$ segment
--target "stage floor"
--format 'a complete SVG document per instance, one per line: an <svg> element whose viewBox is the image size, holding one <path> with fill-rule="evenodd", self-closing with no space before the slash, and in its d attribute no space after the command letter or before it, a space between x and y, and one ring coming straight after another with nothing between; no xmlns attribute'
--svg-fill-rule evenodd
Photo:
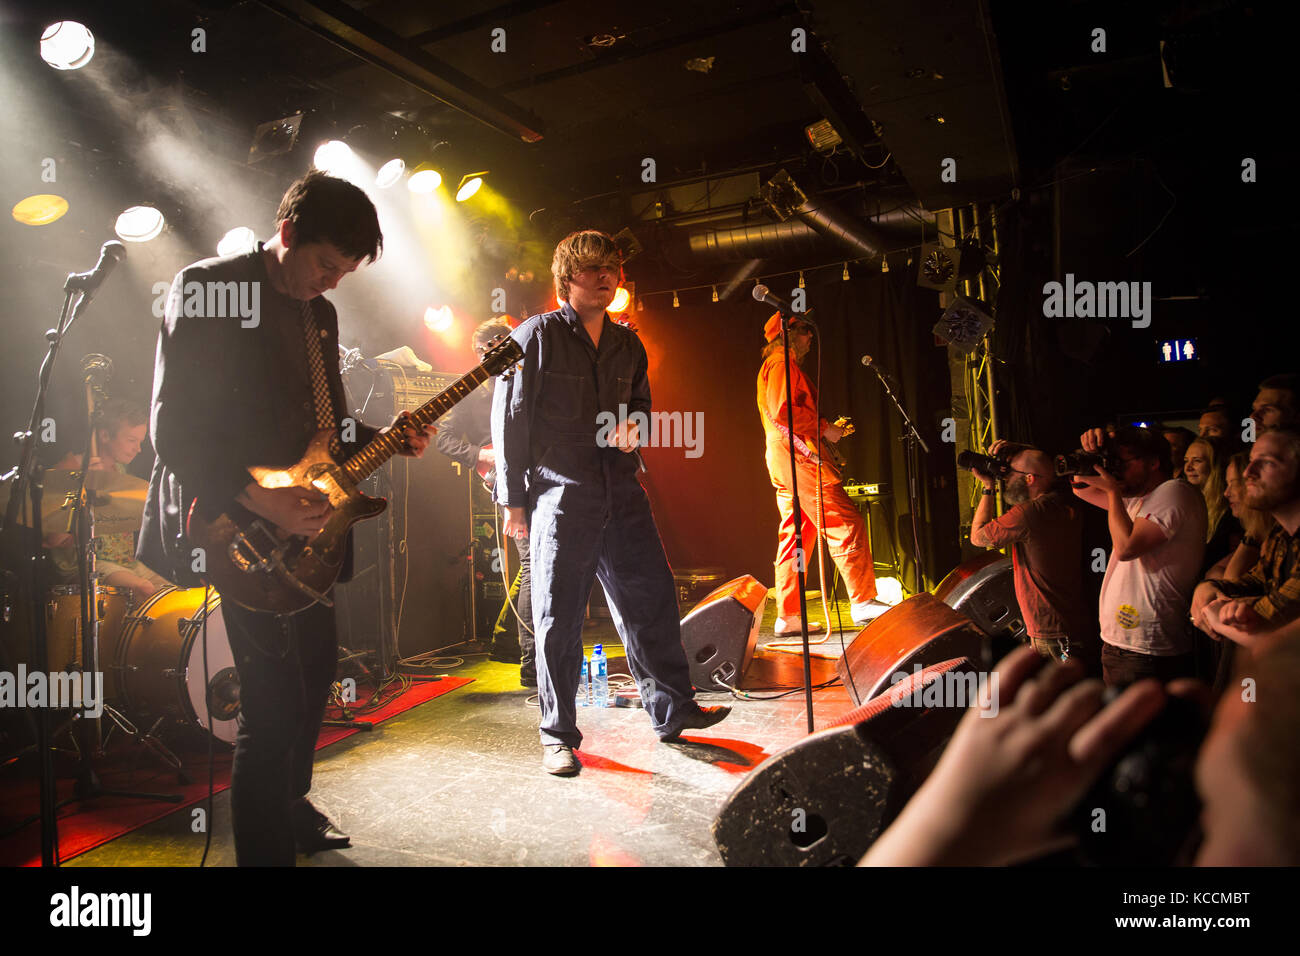
<svg viewBox="0 0 1300 956"><path fill-rule="evenodd" d="M753 766L807 734L802 692L776 700L735 700L725 693L700 693L700 703L732 703L732 715L710 730L688 732L685 743L664 744L657 741L644 710L621 708L580 710L582 774L558 779L541 771L536 707L517 680L518 666L489 662L480 654L448 672L475 681L318 752L311 799L351 836L352 848L299 858L299 865L332 866L471 865L603 865L720 866L709 827L721 804ZM192 810L188 807L69 861L65 866L195 866L202 855L204 837L191 831ZM232 866L235 861L228 790L215 796L212 845L207 865ZM800 687L802 660L796 655L762 653L747 678ZM837 684L814 692L814 709L819 729L852 707L845 689ZM609 623L589 625L584 636L588 644L606 640L613 674L626 669ZM814 660L814 684L833 677L832 661ZM760 643L772 639L770 603ZM839 639L833 633L824 653L839 656ZM843 634L846 643L858 632L854 628Z"/></svg>

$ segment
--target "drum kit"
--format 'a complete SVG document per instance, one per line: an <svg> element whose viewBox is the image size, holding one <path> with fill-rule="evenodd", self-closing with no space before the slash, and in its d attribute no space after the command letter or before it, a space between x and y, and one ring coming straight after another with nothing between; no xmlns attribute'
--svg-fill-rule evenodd
<svg viewBox="0 0 1300 956"><path fill-rule="evenodd" d="M98 634L98 659L103 676L105 715L133 735L132 719L151 728L142 737L155 751L165 751L155 739L156 732L196 728L223 743L234 744L239 710L239 682L221 611L221 598L213 589L166 586L139 602L130 589L97 583L90 609L90 635ZM49 587L44 604L49 672L85 671L91 658L87 633L83 633L82 588L76 584ZM84 487L94 510L95 534L133 532L140 526L148 483L114 471L88 471ZM66 509L76 500L81 472L52 470L45 472L44 527L57 527L66 520ZM17 663L30 663L21 606L6 628L13 636L7 653Z"/></svg>

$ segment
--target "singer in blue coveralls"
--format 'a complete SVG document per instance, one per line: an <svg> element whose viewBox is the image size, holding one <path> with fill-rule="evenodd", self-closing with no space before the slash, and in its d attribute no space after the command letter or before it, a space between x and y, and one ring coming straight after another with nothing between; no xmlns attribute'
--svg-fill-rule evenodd
<svg viewBox="0 0 1300 956"><path fill-rule="evenodd" d="M697 706L682 642L674 582L645 491L638 480L640 435L624 416L613 431L598 426L599 412L651 412L646 352L635 331L611 321L606 313L621 279L621 256L613 237L591 230L573 233L558 244L551 268L561 309L531 317L511 333L525 353L517 374L499 383L493 397L492 436L497 455L497 497L505 512L505 533L514 538L529 537L544 770L557 775L572 775L581 769L573 750L580 744L575 702L583 651L582 632L587 601L595 578L603 584L617 630L655 732L663 740L676 740L683 730L704 728L723 720L731 708Z"/></svg>

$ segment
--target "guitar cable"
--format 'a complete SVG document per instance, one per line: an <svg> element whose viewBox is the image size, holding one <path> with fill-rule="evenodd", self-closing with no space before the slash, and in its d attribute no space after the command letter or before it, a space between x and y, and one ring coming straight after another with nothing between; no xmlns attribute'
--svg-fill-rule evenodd
<svg viewBox="0 0 1300 956"><path fill-rule="evenodd" d="M205 827L205 844L199 867L204 869L210 851L214 816L214 801L215 759L213 725L208 649L208 619L210 612L210 584L204 582L203 613L201 623L201 636L203 663L204 687L207 714L208 748L208 791Z"/></svg>

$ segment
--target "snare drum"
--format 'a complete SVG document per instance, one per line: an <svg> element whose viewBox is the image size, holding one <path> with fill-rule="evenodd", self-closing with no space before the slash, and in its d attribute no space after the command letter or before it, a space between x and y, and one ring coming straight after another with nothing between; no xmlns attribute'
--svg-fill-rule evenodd
<svg viewBox="0 0 1300 956"><path fill-rule="evenodd" d="M181 589L170 586L159 590L141 606L138 613L127 617L119 645L117 668L126 712L145 720L167 715L206 730L211 715L213 737L228 743L234 743L239 709L239 681L220 608L220 596L212 589L207 605L207 679L204 683L203 619L204 588Z"/></svg>
<svg viewBox="0 0 1300 956"><path fill-rule="evenodd" d="M48 672L54 673L86 670L89 654L83 645L81 629L81 588L77 585L62 585L49 588L46 606L47 653ZM116 658L124 620L131 608L131 594L130 589L101 585L96 588L96 607L91 611L97 613L100 622L98 657L100 671L105 674L104 695L107 700L116 697L113 664Z"/></svg>

